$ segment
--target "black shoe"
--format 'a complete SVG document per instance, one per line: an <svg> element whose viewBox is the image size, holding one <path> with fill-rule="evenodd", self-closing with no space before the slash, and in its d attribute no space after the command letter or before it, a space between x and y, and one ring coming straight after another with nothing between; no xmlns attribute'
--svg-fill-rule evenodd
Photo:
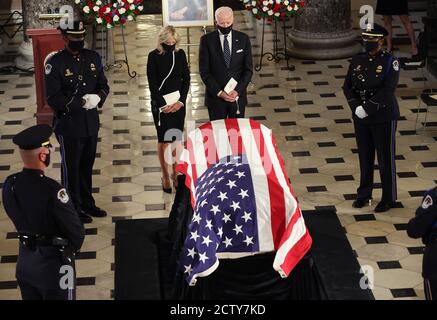
<svg viewBox="0 0 437 320"><path fill-rule="evenodd" d="M82 223L85 224L92 223L93 219L88 215L85 212L81 211L79 213L79 217Z"/></svg>
<svg viewBox="0 0 437 320"><path fill-rule="evenodd" d="M87 215L94 217L106 217L107 215L106 211L105 211L98 207L93 207L93 208L85 210L84 210Z"/></svg>
<svg viewBox="0 0 437 320"><path fill-rule="evenodd" d="M353 202L352 207L357 208L361 208L365 206L371 198L358 198Z"/></svg>
<svg viewBox="0 0 437 320"><path fill-rule="evenodd" d="M385 212L395 207L396 203L385 202L381 201L382 202L379 202L375 208L374 212Z"/></svg>

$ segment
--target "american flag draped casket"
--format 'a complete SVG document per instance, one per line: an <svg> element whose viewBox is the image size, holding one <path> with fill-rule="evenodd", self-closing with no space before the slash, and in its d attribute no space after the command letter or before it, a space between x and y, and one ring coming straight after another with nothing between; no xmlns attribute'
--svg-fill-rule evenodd
<svg viewBox="0 0 437 320"><path fill-rule="evenodd" d="M297 201L284 168L284 162L277 149L275 140L271 130L258 122L248 119L227 119L211 121L190 132L176 170L186 176L185 183L190 191L193 214L180 259L187 282L191 285L195 285L197 277L206 277L217 269L220 258L234 258L274 251L276 252L273 267L283 277L287 277L310 248L312 243Z"/></svg>

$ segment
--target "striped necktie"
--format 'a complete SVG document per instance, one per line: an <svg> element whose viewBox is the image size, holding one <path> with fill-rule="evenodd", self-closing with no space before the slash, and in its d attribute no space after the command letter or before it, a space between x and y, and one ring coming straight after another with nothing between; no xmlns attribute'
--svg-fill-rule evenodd
<svg viewBox="0 0 437 320"><path fill-rule="evenodd" d="M223 49L225 63L228 68L229 68L230 64L231 56L229 45L227 37L228 37L228 34L224 34L224 38Z"/></svg>

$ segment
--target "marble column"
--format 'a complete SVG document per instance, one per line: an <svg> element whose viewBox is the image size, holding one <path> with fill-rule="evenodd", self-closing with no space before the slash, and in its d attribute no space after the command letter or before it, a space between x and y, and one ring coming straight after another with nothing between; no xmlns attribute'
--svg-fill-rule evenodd
<svg viewBox="0 0 437 320"><path fill-rule="evenodd" d="M307 0L301 14L297 15L295 21L295 26L288 36L292 43L288 50L290 55L297 58L308 59L336 59L349 57L361 51L361 45L356 40L358 33L352 29L351 22L351 0Z"/></svg>
<svg viewBox="0 0 437 320"><path fill-rule="evenodd" d="M39 14L44 13L52 13L59 12L59 8L66 4L73 6L75 18L79 17L78 7L74 3L74 1L68 0L22 0L21 2L22 6L24 39L19 48L19 55L15 61L17 67L24 69L28 69L34 67L32 42L26 35L27 29L44 28L52 28L57 26L57 24L54 26L52 21L42 20L39 19Z"/></svg>

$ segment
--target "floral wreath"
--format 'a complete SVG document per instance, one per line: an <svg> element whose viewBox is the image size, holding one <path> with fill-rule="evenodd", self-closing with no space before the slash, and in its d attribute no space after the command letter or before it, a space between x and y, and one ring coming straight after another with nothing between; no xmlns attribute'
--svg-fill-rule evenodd
<svg viewBox="0 0 437 320"><path fill-rule="evenodd" d="M123 25L128 21L134 21L143 9L143 0L75 0L75 3L81 7L81 12L83 13L85 20L92 21L100 25L105 25L109 29L114 27L117 25Z"/></svg>
<svg viewBox="0 0 437 320"><path fill-rule="evenodd" d="M256 19L267 19L268 21L277 20L282 20L295 14L304 6L304 0L239 0L242 1L246 8L246 10L251 11Z"/></svg>

